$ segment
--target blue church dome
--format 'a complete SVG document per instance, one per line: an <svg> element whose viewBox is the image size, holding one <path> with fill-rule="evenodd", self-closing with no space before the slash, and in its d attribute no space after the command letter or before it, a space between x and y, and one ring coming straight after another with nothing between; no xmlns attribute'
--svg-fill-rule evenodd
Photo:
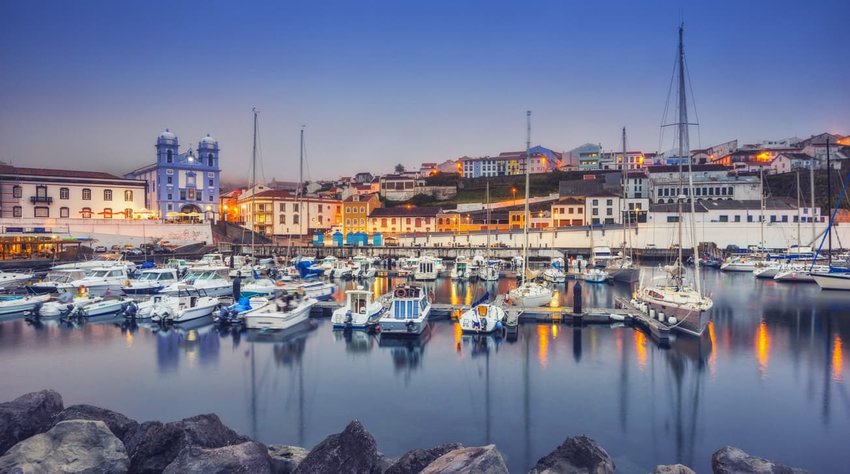
<svg viewBox="0 0 850 474"><path fill-rule="evenodd" d="M173 141L177 138L175 134L169 131L171 130L167 129L165 131L161 133L158 137L158 141Z"/></svg>
<svg viewBox="0 0 850 474"><path fill-rule="evenodd" d="M216 142L216 140L208 134L203 138L201 139L200 143L203 144L215 144Z"/></svg>

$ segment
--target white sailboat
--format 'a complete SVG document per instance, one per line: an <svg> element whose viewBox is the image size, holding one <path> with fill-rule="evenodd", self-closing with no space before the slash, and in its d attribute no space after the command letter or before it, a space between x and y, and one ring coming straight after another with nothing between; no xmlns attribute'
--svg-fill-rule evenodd
<svg viewBox="0 0 850 474"><path fill-rule="evenodd" d="M685 84L683 34L683 26L679 27L678 78L678 154L680 183L684 185L684 173L682 161L687 159L688 173L688 194L678 196L679 217L678 222L678 257L665 282L644 287L639 290L636 299L647 306L652 314L658 314L660 320L671 328L684 333L699 336L704 332L710 318L708 312L713 307L713 301L702 293L700 278L700 258L694 258L695 287L685 283L682 253L683 242L682 235L682 207L684 199L694 196L693 178L688 139L688 129L687 106L685 96ZM694 255L698 255L698 245L695 226L695 199L690 199L690 234Z"/></svg>
<svg viewBox="0 0 850 474"><path fill-rule="evenodd" d="M467 310L462 313L459 319L459 323L463 333L488 334L503 328L503 323L506 319L506 311L500 306L486 301L490 293L486 293Z"/></svg>
<svg viewBox="0 0 850 474"><path fill-rule="evenodd" d="M638 281L640 276L640 269L634 263L631 253L632 247L628 243L628 232L631 221L631 213L627 210L622 211L623 227L623 246L620 254L609 259L606 268L606 274L604 280L597 272L593 277L601 281L607 281L608 277L616 281L627 283L633 283ZM627 153L626 128L623 126L622 135L622 169L623 173L622 196L621 202L624 209L627 205L628 195L628 168ZM590 281L598 281L591 279Z"/></svg>
<svg viewBox="0 0 850 474"><path fill-rule="evenodd" d="M829 224L826 233L823 238L828 240L828 249L827 253L829 270L825 272L818 272L812 271L810 274L815 281L822 290L839 290L850 291L850 271L845 267L834 267L832 257L832 238L831 229L835 221L835 216L841 204L837 204L835 210L831 210ZM826 143L827 159L827 176L829 207L831 208L832 201L831 188L831 170L829 146L829 140L828 138ZM850 185L850 173L848 175L837 202L841 203L845 195L848 185ZM820 246L824 245L822 239ZM814 258L811 266L814 266Z"/></svg>
<svg viewBox="0 0 850 474"><path fill-rule="evenodd" d="M500 269L497 262L492 261L490 249L490 237L491 215L489 180L486 184L487 211L486 212L487 227L486 238L486 257L479 260L480 264L478 266L478 278L483 281L498 281L500 276Z"/></svg>
<svg viewBox="0 0 850 474"><path fill-rule="evenodd" d="M519 286L509 291L509 297L513 304L517 306L530 307L535 307L548 305L553 295L552 290L548 287L527 278L528 268L528 227L530 218L529 208L530 169L531 119L531 111L527 111L527 135L525 165L525 194L524 217L524 231L521 282Z"/></svg>

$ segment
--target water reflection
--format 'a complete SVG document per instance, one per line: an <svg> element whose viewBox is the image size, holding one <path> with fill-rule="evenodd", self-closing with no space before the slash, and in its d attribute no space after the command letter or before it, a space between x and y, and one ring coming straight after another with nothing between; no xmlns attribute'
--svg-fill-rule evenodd
<svg viewBox="0 0 850 474"><path fill-rule="evenodd" d="M768 364L769 360L770 342L770 337L767 328L766 322L762 320L757 329L755 341L756 355L759 371L763 380L767 375Z"/></svg>

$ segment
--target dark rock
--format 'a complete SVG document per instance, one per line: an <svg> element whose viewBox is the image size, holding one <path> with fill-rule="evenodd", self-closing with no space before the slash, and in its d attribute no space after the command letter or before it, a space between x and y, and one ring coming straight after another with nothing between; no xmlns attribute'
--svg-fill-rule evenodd
<svg viewBox="0 0 850 474"><path fill-rule="evenodd" d="M375 471L380 473L384 473L398 460L395 458L386 457L383 453L379 452L377 454L377 462L376 466Z"/></svg>
<svg viewBox="0 0 850 474"><path fill-rule="evenodd" d="M493 444L481 447L474 447L460 448L450 451L436 459L422 470L421 474L450 474L454 473L473 474L508 474L508 470L501 455Z"/></svg>
<svg viewBox="0 0 850 474"><path fill-rule="evenodd" d="M309 451L301 447L277 445L269 445L268 452L271 458L271 465L272 473L277 474L290 474L294 472L297 467L309 453Z"/></svg>
<svg viewBox="0 0 850 474"><path fill-rule="evenodd" d="M0 454L4 453L15 444L36 434L43 433L52 427L52 420L55 415L63 410L63 402L60 394L52 390L43 390L26 394L12 401L0 404Z"/></svg>
<svg viewBox="0 0 850 474"><path fill-rule="evenodd" d="M84 404L70 406L58 414L53 421L54 425L62 421L71 420L96 420L103 421L109 428L115 436L122 440L122 442L126 442L128 437L138 428L139 423L129 418L122 414L106 409Z"/></svg>
<svg viewBox="0 0 850 474"><path fill-rule="evenodd" d="M659 465L655 467L652 474L695 474L695 471L688 467L684 465L680 464L674 464L672 465Z"/></svg>
<svg viewBox="0 0 850 474"><path fill-rule="evenodd" d="M239 474L271 474L271 459L265 445L252 441L234 445L209 449L192 446L184 448L173 462L169 464L162 474L226 474L230 473Z"/></svg>
<svg viewBox="0 0 850 474"><path fill-rule="evenodd" d="M340 433L331 435L326 438L315 447L310 452L297 467L294 472L300 474L333 472L340 474L363 474L379 472L378 455L375 441L371 434L367 432L359 421L354 420Z"/></svg>
<svg viewBox="0 0 850 474"><path fill-rule="evenodd" d="M557 473L570 474L574 473L603 474L612 474L615 469L614 461L603 448L591 438L583 435L568 438L555 451L540 459L529 474Z"/></svg>
<svg viewBox="0 0 850 474"><path fill-rule="evenodd" d="M215 414L207 414L184 419L180 421L163 424L158 422L145 422L126 440L131 462L130 473L158 473L165 469L178 455L186 447L195 446L205 448L216 448L243 443L251 439L240 435L221 423L220 419Z"/></svg>
<svg viewBox="0 0 850 474"><path fill-rule="evenodd" d="M404 454L393 464L385 471L385 474L417 474L436 459L453 450L464 447L459 443L444 444L430 449L414 449Z"/></svg>
<svg viewBox="0 0 850 474"><path fill-rule="evenodd" d="M45 433L35 435L18 443L6 452L0 459L0 472L43 473L57 472L95 474L104 473L126 473L129 466L129 460L123 443L112 433L104 422L88 420L71 420L60 422Z"/></svg>
<svg viewBox="0 0 850 474"><path fill-rule="evenodd" d="M729 446L726 446L715 452L712 456L712 469L715 474L746 474L750 473L767 474L803 474L809 472L802 469L785 466L769 460L749 455L741 449Z"/></svg>

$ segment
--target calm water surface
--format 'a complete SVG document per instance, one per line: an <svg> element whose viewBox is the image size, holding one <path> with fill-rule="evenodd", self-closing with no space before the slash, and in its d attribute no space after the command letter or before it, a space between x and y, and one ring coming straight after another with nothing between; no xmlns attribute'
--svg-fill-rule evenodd
<svg viewBox="0 0 850 474"><path fill-rule="evenodd" d="M37 328L19 319L0 322L0 399L7 400L29 391L52 387L63 394L66 404L90 403L114 409L140 420L170 420L214 411L231 427L265 442L312 446L354 418L361 419L386 455L397 456L409 449L458 440L466 445L497 444L513 473L526 470L570 435L585 433L601 442L623 472L647 472L657 463L683 462L701 472L710 471L710 453L729 443L754 454L820 472L838 472L850 465L850 398L843 349L850 336L850 294L821 292L816 285L792 285L754 280L751 274L723 274L709 270L704 283L715 299L714 320L703 340L679 338L670 349L661 349L642 333L628 327L523 324L516 339L464 336L452 321L436 321L419 340L395 340L356 332L349 335L332 332L328 319L317 319L301 330L285 334L221 331L201 321L195 327L155 331L148 327L127 328L108 320L68 328L51 322ZM440 302L470 303L484 291L479 284L454 285L444 279L430 285ZM585 306L611 306L614 295L628 295L628 286L585 285ZM394 282L379 278L374 285L376 294L389 290ZM571 302L573 281L556 296ZM515 283L507 280L497 283L501 292Z"/></svg>

